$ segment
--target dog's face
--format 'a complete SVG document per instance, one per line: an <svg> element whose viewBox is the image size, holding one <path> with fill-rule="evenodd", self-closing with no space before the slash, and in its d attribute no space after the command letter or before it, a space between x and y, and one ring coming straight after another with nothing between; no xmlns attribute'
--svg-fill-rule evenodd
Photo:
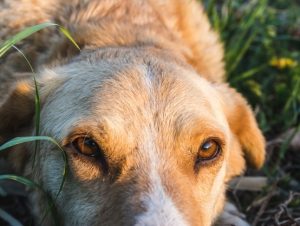
<svg viewBox="0 0 300 226"><path fill-rule="evenodd" d="M224 194L228 180L243 171L245 164L244 155L248 158L250 163L257 167L262 165L264 158L264 140L256 124L252 113L241 96L225 85L212 84L199 76L190 68L172 58L165 60L165 56L147 56L147 52L130 57L125 52L104 61L97 52L88 57L62 67L44 71L42 77L46 78L40 90L42 102L41 121L41 134L51 136L63 146L68 157L69 171L64 187L57 201L57 209L65 225L210 225L222 209L224 202ZM40 182L44 188L54 197L58 191L62 178L64 163L61 154L52 143L42 142L38 152L37 169L32 177ZM2 132L17 121L7 119L17 113L20 121L26 121L31 114L24 112L27 105L32 107L32 90L23 84L12 93L13 98L7 99L6 109L2 107L0 113L2 118L6 117L7 124L1 127ZM28 104L17 112L13 112L7 106L14 108L20 105L20 101ZM32 167L28 160L28 168Z"/></svg>

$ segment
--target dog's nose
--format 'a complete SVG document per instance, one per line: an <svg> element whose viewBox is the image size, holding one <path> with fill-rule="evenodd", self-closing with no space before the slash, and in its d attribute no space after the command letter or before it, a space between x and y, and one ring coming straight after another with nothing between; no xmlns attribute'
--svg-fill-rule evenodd
<svg viewBox="0 0 300 226"><path fill-rule="evenodd" d="M177 208L173 201L164 190L162 186L158 183L157 185L150 190L150 192L144 195L141 200L146 211L136 217L136 221L135 226L172 226L176 225L181 226L187 226L189 225L185 219L182 213Z"/></svg>

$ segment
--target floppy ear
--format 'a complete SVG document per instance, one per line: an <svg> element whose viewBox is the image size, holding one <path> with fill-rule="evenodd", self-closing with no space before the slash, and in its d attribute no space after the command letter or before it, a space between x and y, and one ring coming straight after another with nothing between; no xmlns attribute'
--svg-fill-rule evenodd
<svg viewBox="0 0 300 226"><path fill-rule="evenodd" d="M231 130L233 134L233 149L237 150L242 149L245 157L248 163L253 167L258 169L263 165L265 158L265 140L260 129L259 129L252 110L243 97L233 89L224 84L218 86L220 91L223 98L224 107L226 116ZM232 153L231 161L235 161L239 158L240 154L238 153Z"/></svg>
<svg viewBox="0 0 300 226"><path fill-rule="evenodd" d="M28 125L32 122L33 115L35 110L34 103L35 94L32 79L27 79L29 80L20 81L14 84L13 88L9 89L8 94L4 100L0 100L0 136L6 139L11 138L14 134L16 132L20 129Z"/></svg>

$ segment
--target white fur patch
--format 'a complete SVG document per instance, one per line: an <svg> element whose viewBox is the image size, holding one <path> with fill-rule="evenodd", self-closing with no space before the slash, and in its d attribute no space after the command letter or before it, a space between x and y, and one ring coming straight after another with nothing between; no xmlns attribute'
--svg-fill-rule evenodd
<svg viewBox="0 0 300 226"><path fill-rule="evenodd" d="M164 191L161 184L154 184L151 193L147 194L143 197L142 202L144 203L147 210L145 213L136 217L136 226L171 226L178 225L183 226L188 225L180 213L175 206L173 202Z"/></svg>
<svg viewBox="0 0 300 226"><path fill-rule="evenodd" d="M224 162L221 168L217 174L214 180L211 192L211 196L214 197L218 197L220 192L222 191L222 188L224 184L224 180L226 173L226 162Z"/></svg>
<svg viewBox="0 0 300 226"><path fill-rule="evenodd" d="M146 212L136 217L136 222L135 226L172 226L177 225L184 226L188 225L182 215L176 207L172 200L164 190L158 170L158 166L159 160L153 136L148 130L145 137L144 149L147 153L150 162L149 181L151 185L148 192L143 195L141 201L144 205L146 209Z"/></svg>

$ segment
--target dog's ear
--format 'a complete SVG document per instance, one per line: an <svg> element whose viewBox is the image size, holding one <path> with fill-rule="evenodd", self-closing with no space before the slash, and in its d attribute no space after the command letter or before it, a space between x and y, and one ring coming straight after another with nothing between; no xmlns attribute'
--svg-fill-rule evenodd
<svg viewBox="0 0 300 226"><path fill-rule="evenodd" d="M234 168L235 162L244 155L249 165L255 168L259 169L263 165L265 158L265 140L258 126L252 110L243 97L233 89L224 84L220 85L217 85L223 99L223 107L231 130L233 135L232 142L233 147L230 160L233 168ZM236 175L239 172L231 172ZM244 169L244 166L239 167ZM239 171L237 170L231 169L234 171ZM242 171L243 169L239 170Z"/></svg>
<svg viewBox="0 0 300 226"><path fill-rule="evenodd" d="M12 137L15 132L31 123L34 114L35 108L35 91L32 79L27 80L19 81L13 84L7 91L7 93L4 98L0 102L0 136L7 139Z"/></svg>

